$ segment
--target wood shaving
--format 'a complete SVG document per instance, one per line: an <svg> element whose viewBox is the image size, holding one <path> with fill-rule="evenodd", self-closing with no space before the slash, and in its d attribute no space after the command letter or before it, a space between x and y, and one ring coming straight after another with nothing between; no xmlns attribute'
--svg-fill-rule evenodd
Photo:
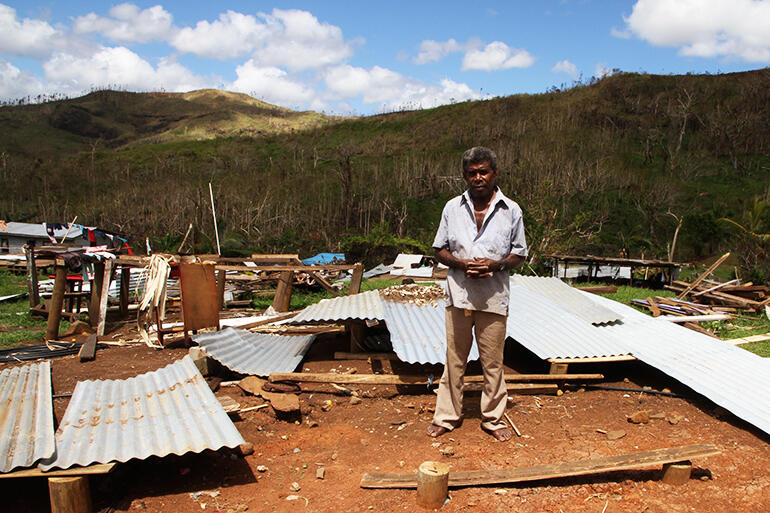
<svg viewBox="0 0 770 513"><path fill-rule="evenodd" d="M427 286L423 286L415 284L406 284L379 290L379 293L383 300L394 302L415 304L419 306L423 306L427 305L434 306L441 300L445 299L446 295L443 287L437 285Z"/></svg>

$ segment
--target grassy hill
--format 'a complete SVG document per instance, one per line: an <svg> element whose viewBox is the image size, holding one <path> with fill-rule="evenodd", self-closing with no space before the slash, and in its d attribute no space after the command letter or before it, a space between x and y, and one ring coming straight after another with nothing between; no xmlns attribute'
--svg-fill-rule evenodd
<svg viewBox="0 0 770 513"><path fill-rule="evenodd" d="M720 218L728 217L747 225L755 201L770 200L770 69L735 74L670 76L624 73L565 90L535 95L520 95L354 119L332 119L313 113L292 113L231 92L203 91L185 95L100 92L79 99L42 105L0 108L0 128L19 132L1 139L3 181L14 193L0 198L0 218L19 220L67 220L77 214L82 221L152 238L156 246L175 248L191 221L195 227L191 240L195 251L211 251L214 240L208 198L208 181L213 182L221 238L226 251L310 251L336 249L355 238L382 242L397 236L428 248L444 202L463 188L459 167L460 154L471 145L487 145L498 151L502 172L500 185L525 211L529 243L535 252L593 253L614 256L625 247L631 256L664 257L680 222L676 259L695 258L737 246ZM767 221L760 215L757 230Z"/></svg>

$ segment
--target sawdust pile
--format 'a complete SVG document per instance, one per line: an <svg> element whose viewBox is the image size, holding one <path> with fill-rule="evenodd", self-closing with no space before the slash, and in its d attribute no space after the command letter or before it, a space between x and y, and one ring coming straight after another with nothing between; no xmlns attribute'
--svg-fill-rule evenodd
<svg viewBox="0 0 770 513"><path fill-rule="evenodd" d="M427 305L435 306L439 300L443 300L446 296L443 288L437 285L429 286L423 286L415 284L407 284L405 285L395 286L380 290L379 293L383 300L394 302L415 304L420 306Z"/></svg>

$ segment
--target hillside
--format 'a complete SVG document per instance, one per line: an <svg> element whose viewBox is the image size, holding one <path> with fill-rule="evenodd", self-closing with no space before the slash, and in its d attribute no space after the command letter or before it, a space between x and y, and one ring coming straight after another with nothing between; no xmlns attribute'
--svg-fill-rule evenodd
<svg viewBox="0 0 770 513"><path fill-rule="evenodd" d="M183 93L134 93L103 90L78 98L45 103L0 108L0 131L5 135L2 142L3 150L9 153L33 156L89 151L93 148L115 148L127 145L168 142L184 140L199 140L233 136L254 136L303 130L331 123L335 118L312 112L297 112L260 101L244 94L207 89Z"/></svg>
<svg viewBox="0 0 770 513"><path fill-rule="evenodd" d="M502 171L500 186L525 209L529 243L535 252L593 253L614 256L624 247L630 256L665 257L677 226L681 222L675 259L697 258L740 246L719 218L728 217L761 232L770 219L750 215L755 202L770 201L770 69L735 74L670 76L623 73L565 90L536 95L520 95L449 105L432 109L332 121L314 114L285 112L244 97L240 109L218 109L212 98L231 98L230 93L202 92L205 102L167 94L96 93L72 102L0 109L4 132L11 123L29 136L21 141L18 134L2 141L4 182L15 194L0 197L0 218L19 220L67 220L78 214L80 220L131 233L139 240L149 235L157 247L176 247L190 222L196 226L191 239L196 251L211 251L214 238L208 202L208 181L213 182L221 238L226 251L311 251L336 249L353 235L380 242L396 235L429 247L444 201L461 190L459 157L470 145L488 145L498 152ZM105 127L119 127L118 136L92 148L82 130L35 137L40 118L26 126L33 109L88 111L90 120L104 120ZM320 120L315 127L279 133L239 132L241 123L255 123L251 113L264 111L286 120L304 116ZM222 136L200 140L176 140L195 132L193 120L200 120L206 135L222 130ZM57 154L32 151L59 145Z"/></svg>

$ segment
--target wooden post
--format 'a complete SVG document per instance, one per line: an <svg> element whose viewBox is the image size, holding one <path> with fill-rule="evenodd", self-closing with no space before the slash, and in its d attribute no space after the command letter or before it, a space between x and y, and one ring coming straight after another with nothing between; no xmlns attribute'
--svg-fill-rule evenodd
<svg viewBox="0 0 770 513"><path fill-rule="evenodd" d="M97 262L93 264L94 271L93 274L93 278L90 283L91 295L88 310L90 326L95 328L98 323L98 315L100 299L100 294L102 287L102 283L104 276L104 263Z"/></svg>
<svg viewBox="0 0 770 513"><path fill-rule="evenodd" d="M96 334L98 336L103 336L104 334L106 321L108 301L108 295L109 287L112 275L113 261L109 259L104 262L102 267L103 271L103 277L101 281L101 289L99 293L98 312Z"/></svg>
<svg viewBox="0 0 770 513"><path fill-rule="evenodd" d="M55 266L55 279L54 288L48 312L47 326L46 331L46 340L53 340L58 338L59 334L59 328L62 312L63 301L66 284L66 278L67 268L62 260L57 259Z"/></svg>
<svg viewBox="0 0 770 513"><path fill-rule="evenodd" d="M292 288L293 271L283 271L280 275L273 303L273 309L278 312L289 312Z"/></svg>
<svg viewBox="0 0 770 513"><path fill-rule="evenodd" d="M30 307L34 308L40 305L39 287L38 284L37 273L34 250L34 241L30 241L29 244L24 246L24 250L26 255L27 275L28 294L29 298Z"/></svg>
<svg viewBox="0 0 770 513"><path fill-rule="evenodd" d="M349 295L359 294L363 275L363 263L355 263L349 289Z"/></svg>
<svg viewBox="0 0 770 513"><path fill-rule="evenodd" d="M48 482L51 510L52 513L92 513L92 505L88 480L87 476L77 476L75 477L49 477Z"/></svg>
<svg viewBox="0 0 770 513"><path fill-rule="evenodd" d="M121 319L127 317L128 313L128 307L130 287L130 279L131 269L127 266L123 266L121 270L120 279L120 306L119 311Z"/></svg>
<svg viewBox="0 0 770 513"><path fill-rule="evenodd" d="M225 303L224 296L225 292L226 272L225 270L220 270L217 275L217 280L216 284L219 307L221 309L225 307Z"/></svg>
<svg viewBox="0 0 770 513"><path fill-rule="evenodd" d="M690 461L683 461L685 462L671 463L664 464L663 471L662 481L667 484L674 485L681 485L685 484L690 480L692 469L692 465Z"/></svg>
<svg viewBox="0 0 770 513"><path fill-rule="evenodd" d="M421 464L418 469L417 482L417 504L426 508L436 509L442 507L447 498L448 494L449 465L443 463L430 461L426 461Z"/></svg>
<svg viewBox="0 0 770 513"><path fill-rule="evenodd" d="M549 374L558 375L567 374L568 368L568 364L564 363L557 363L551 362L550 365Z"/></svg>
<svg viewBox="0 0 770 513"><path fill-rule="evenodd" d="M346 322L346 328L350 337L350 352L352 353L365 351L363 343L366 335L366 326L364 322L359 320L354 320Z"/></svg>

